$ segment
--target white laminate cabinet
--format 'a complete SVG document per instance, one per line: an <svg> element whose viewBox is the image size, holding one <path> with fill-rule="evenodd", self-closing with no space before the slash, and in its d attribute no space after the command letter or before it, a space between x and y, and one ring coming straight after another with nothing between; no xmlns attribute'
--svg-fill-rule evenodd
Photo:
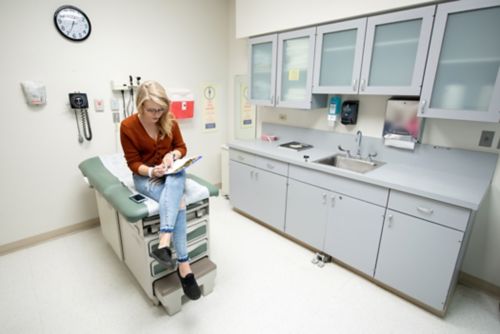
<svg viewBox="0 0 500 334"><path fill-rule="evenodd" d="M380 15L368 18L359 93L364 94L399 95L420 95L425 66L432 27L435 6L430 6Z"/></svg>
<svg viewBox="0 0 500 334"><path fill-rule="evenodd" d="M307 109L326 107L327 95L312 95L312 88L315 40L316 28L307 28L283 33L251 38L249 44L250 99L253 104L267 106Z"/></svg>
<svg viewBox="0 0 500 334"><path fill-rule="evenodd" d="M288 185L286 218L285 227L285 232L297 239L310 245L319 250L323 249L325 229L328 213L328 199L330 196L330 191L301 182L290 179Z"/></svg>
<svg viewBox="0 0 500 334"><path fill-rule="evenodd" d="M257 210L255 197L256 193L256 184L254 181L254 168L245 164L230 160L229 164L230 184L229 196L232 206L250 214L254 213Z"/></svg>
<svg viewBox="0 0 500 334"><path fill-rule="evenodd" d="M404 95L420 95L428 48L432 29L433 17L435 6L424 7L321 26L317 27L317 34L314 83L313 92L317 93L338 94L357 94Z"/></svg>
<svg viewBox="0 0 500 334"><path fill-rule="evenodd" d="M329 211L324 246L324 251L331 256L372 277L374 274L377 256L384 218L385 208L343 195L334 193L330 196L328 205Z"/></svg>
<svg viewBox="0 0 500 334"><path fill-rule="evenodd" d="M277 80L277 88L276 107L283 107L307 109L322 107L326 107L326 96L312 96L312 87L315 41L316 28L315 27L278 34L278 41Z"/></svg>
<svg viewBox="0 0 500 334"><path fill-rule="evenodd" d="M384 216L385 208L327 190L321 187L294 180L289 178L288 184L286 220L285 225L285 232L297 239L320 250L345 263L373 277Z"/></svg>
<svg viewBox="0 0 500 334"><path fill-rule="evenodd" d="M320 26L317 29L314 73L313 92L317 93L354 94L358 92L366 25L366 18L354 20Z"/></svg>
<svg viewBox="0 0 500 334"><path fill-rule="evenodd" d="M273 160L263 161L264 158L237 151L231 150L230 155L231 159L229 164L230 184L230 197L231 203L234 207L279 230L284 231L286 200L287 177L266 170L246 163L248 162L255 164L257 160L270 170L284 171L276 166L283 166ZM242 160L246 162L239 162Z"/></svg>
<svg viewBox="0 0 500 334"><path fill-rule="evenodd" d="M500 0L461 0L438 5L421 98L419 116L423 117L466 120L490 122L500 122L500 39L498 35L500 31Z"/></svg>
<svg viewBox="0 0 500 334"><path fill-rule="evenodd" d="M459 254L464 236L463 232L391 210L387 210L383 229L375 275L376 279L409 296L441 312L445 309L450 289L452 286L455 269L458 264Z"/></svg>
<svg viewBox="0 0 500 334"><path fill-rule="evenodd" d="M267 36L252 38L249 41L248 47L249 70L250 75L249 94L250 100L253 104L267 106L275 106L276 74L277 44L277 34L267 35Z"/></svg>

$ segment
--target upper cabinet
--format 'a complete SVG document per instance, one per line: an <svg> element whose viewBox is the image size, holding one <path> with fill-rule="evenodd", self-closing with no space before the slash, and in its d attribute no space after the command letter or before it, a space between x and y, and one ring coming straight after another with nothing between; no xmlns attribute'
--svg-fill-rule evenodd
<svg viewBox="0 0 500 334"><path fill-rule="evenodd" d="M316 28L310 28L250 39L249 43L250 77L250 95L252 103L260 105L308 109L326 106L326 96L312 96L312 89L313 67Z"/></svg>
<svg viewBox="0 0 500 334"><path fill-rule="evenodd" d="M277 34L254 38L249 40L249 56L250 64L249 68L251 81L249 87L249 92L250 100L255 104L269 106L274 106L275 96L276 70Z"/></svg>
<svg viewBox="0 0 500 334"><path fill-rule="evenodd" d="M447 3L438 6L422 92L419 116L441 118L493 122L500 122L500 36L500 0L466 0Z"/></svg>
<svg viewBox="0 0 500 334"><path fill-rule="evenodd" d="M399 95L419 95L421 87L429 43L435 6L421 8L376 16L333 24L318 27L314 84L313 92L318 93L345 94L359 93L364 94Z"/></svg>
<svg viewBox="0 0 500 334"><path fill-rule="evenodd" d="M366 18L321 26L317 30L315 63L313 93L319 93L352 94L358 92L363 51L364 39L366 27Z"/></svg>
<svg viewBox="0 0 500 334"><path fill-rule="evenodd" d="M391 95L420 95L427 54L432 27L435 6L414 9L376 16L368 18L359 93Z"/></svg>

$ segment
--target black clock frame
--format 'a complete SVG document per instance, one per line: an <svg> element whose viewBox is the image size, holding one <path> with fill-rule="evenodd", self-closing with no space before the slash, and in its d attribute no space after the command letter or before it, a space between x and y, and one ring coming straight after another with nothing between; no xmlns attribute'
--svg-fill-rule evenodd
<svg viewBox="0 0 500 334"><path fill-rule="evenodd" d="M90 19L88 17L84 11L74 6L70 5L64 5L57 8L57 9L54 13L53 19L56 29L62 36L71 41L76 42L81 42L87 39L90 35L92 31L92 27ZM68 36L61 31L57 23L57 15L58 15L60 11L64 10L65 9L71 9L75 10L79 12L84 16L87 21L89 26L87 35L84 38L80 39L76 39L69 36Z"/></svg>

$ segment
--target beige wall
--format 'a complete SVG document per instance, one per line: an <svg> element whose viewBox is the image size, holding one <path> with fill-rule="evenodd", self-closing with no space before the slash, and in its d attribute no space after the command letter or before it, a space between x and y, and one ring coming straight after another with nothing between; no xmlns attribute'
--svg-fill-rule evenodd
<svg viewBox="0 0 500 334"><path fill-rule="evenodd" d="M462 270L500 287L500 262L497 257L500 252L500 196L500 163L499 161L490 190L485 198L481 207L477 213L471 238ZM360 112L357 125L346 127L340 124L331 129L328 125L326 109L305 110L258 107L258 124L269 122L343 133L355 133L360 129L366 136L381 137L385 107L388 96L342 96L343 100L350 98L360 100ZM423 139L424 143L489 152L500 153L496 146L500 139L500 124L445 120L429 119L426 123ZM287 20L288 28L292 27L292 23L302 26L311 22L310 19L301 21L296 8L314 7L322 1L296 1L285 7L284 0L262 1L250 1L236 0L236 6L237 35L254 35L261 32L285 28L275 26L282 20ZM486 149L478 147L479 137L482 130L488 130L495 131L494 148ZM247 57L246 50L247 46L240 41L231 43L232 55ZM273 16L278 22L265 18L266 12L263 17L259 8L265 4L271 9L281 14ZM343 2L342 10L349 12L357 11L359 7L359 1ZM388 5L394 5L407 3L400 1L384 1ZM374 2L362 2L372 10ZM288 18L298 17L296 22ZM285 116L287 120L282 120L280 116ZM327 20L324 16L321 20ZM278 7L283 10L277 11ZM253 9L248 9L250 5Z"/></svg>
<svg viewBox="0 0 500 334"><path fill-rule="evenodd" d="M93 193L84 185L82 176L77 167L82 160L96 155L117 152L119 145L116 139L117 129L113 123L109 105L111 80L125 81L129 74L140 75L143 79L156 79L166 86L191 89L196 96L195 119L180 122L190 152L204 154L201 164L192 167L194 172L215 183L220 182L220 145L226 141L226 125L228 46L227 40L228 0L172 0L120 1L77 0L70 3L86 11L92 23L92 35L84 43L72 43L60 36L52 23L54 11L63 3L59 0L0 1L0 92L2 120L0 124L0 147L2 155L0 178L0 245L95 218L97 214ZM68 92L85 91L90 99L101 98L105 100L106 111L97 114L92 106L89 111L94 137L90 143L78 144L74 114L67 108ZM216 133L203 133L200 115L200 85L205 82L219 83L221 90L218 95L219 129ZM20 86L21 80L40 80L45 83L48 95L48 104L39 108L28 107L24 101Z"/></svg>
<svg viewBox="0 0 500 334"><path fill-rule="evenodd" d="M362 0L351 0L347 1L337 0L316 0L300 1L278 0L236 0L236 37L239 38L253 36L281 30L285 30L320 23L333 21L361 15L381 12L397 8L401 8L418 5L426 3L434 3L437 1L429 0L374 0L370 1Z"/></svg>

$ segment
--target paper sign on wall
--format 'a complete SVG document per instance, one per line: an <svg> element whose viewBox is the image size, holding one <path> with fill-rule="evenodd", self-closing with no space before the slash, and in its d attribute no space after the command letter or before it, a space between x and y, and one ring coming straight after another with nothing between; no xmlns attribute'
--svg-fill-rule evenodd
<svg viewBox="0 0 500 334"><path fill-rule="evenodd" d="M255 106L250 103L248 95L248 84L241 84L240 89L240 122L241 128L251 128L254 126L255 118Z"/></svg>
<svg viewBox="0 0 500 334"><path fill-rule="evenodd" d="M202 88L202 115L203 125L204 131L217 131L217 119L216 98L218 89L216 84L205 84Z"/></svg>

